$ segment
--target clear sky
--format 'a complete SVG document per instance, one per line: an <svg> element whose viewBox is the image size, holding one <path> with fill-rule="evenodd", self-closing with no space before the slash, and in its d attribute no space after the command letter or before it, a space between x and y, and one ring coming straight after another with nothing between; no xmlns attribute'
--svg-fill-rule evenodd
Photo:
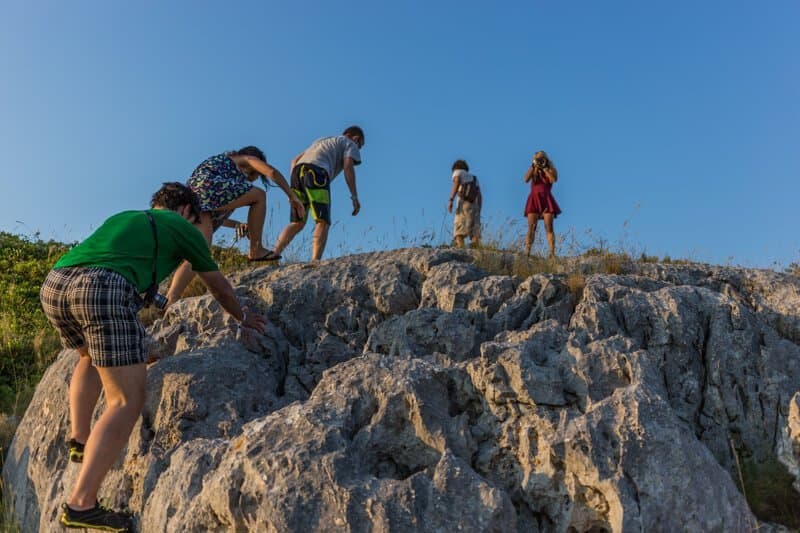
<svg viewBox="0 0 800 533"><path fill-rule="evenodd" d="M535 150L546 149L561 174L553 191L564 212L555 222L558 235L570 234L583 245L600 243L661 256L768 267L800 260L797 203L800 187L800 7L798 0L740 1L424 1L100 1L3 0L0 21L0 230L73 242L84 238L108 216L120 210L145 207L162 181L185 180L199 162L211 155L255 143L288 178L290 160L316 138L340 133L347 125L361 124L367 136L357 174L362 213L354 218L342 175L333 184L333 227L325 256L451 239L452 217L445 214L452 161L464 157L483 184L485 234L506 241L524 236L523 208L529 188L521 179ZM270 189L265 245L270 246L288 218L287 201L279 189ZM298 237L295 253L307 256L311 227ZM215 238L233 238L225 228Z"/></svg>

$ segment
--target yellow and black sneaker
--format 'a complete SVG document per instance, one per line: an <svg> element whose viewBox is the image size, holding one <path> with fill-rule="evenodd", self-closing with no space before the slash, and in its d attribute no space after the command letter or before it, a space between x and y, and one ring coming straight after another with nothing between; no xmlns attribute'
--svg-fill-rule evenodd
<svg viewBox="0 0 800 533"><path fill-rule="evenodd" d="M61 516L60 523L67 528L74 528L91 529L121 533L133 533L133 518L131 514L119 511L113 511L104 507L97 503L93 508L82 511L77 511L72 509L66 504L62 505L63 512Z"/></svg>
<svg viewBox="0 0 800 533"><path fill-rule="evenodd" d="M84 449L85 445L81 443L74 439L70 439L67 444L68 444L69 457L70 461L78 463L82 463L84 454Z"/></svg>

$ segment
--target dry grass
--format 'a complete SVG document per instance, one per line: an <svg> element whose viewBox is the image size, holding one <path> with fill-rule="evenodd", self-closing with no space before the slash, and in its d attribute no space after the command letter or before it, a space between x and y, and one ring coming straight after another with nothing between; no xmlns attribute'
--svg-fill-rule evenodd
<svg viewBox="0 0 800 533"><path fill-rule="evenodd" d="M586 282L586 277L583 273L576 271L569 273L566 279L566 284L569 291L573 296L575 302L579 302L582 300Z"/></svg>

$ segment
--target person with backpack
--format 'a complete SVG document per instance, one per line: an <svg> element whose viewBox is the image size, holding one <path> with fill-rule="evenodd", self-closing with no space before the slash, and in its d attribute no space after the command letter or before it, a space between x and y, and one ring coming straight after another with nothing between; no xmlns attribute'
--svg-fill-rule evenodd
<svg viewBox="0 0 800 533"><path fill-rule="evenodd" d="M313 263L319 261L324 251L331 222L331 203L330 184L339 173L343 171L346 183L350 192L353 209L352 216L356 216L360 212L361 206L357 196L355 167L361 163L360 151L365 143L364 131L358 126L349 126L341 135L326 137L317 140L292 160L291 185L293 191L306 210L292 208L289 223L281 233L275 245L275 251L264 260L280 259L280 255L293 239L305 226L309 211L316 224L313 237L311 258Z"/></svg>
<svg viewBox="0 0 800 533"><path fill-rule="evenodd" d="M558 178L558 172L544 151L537 151L534 156L531 165L523 176L525 183L531 182L531 188L524 212L528 222L528 229L526 239L526 252L529 257L535 237L536 228L539 218L543 218L549 249L549 258L555 258L555 237L553 225L555 218L562 212L551 192L552 187Z"/></svg>
<svg viewBox="0 0 800 533"><path fill-rule="evenodd" d="M264 317L241 306L233 288L212 258L205 238L194 224L201 213L197 196L185 184L166 183L152 196L151 209L125 211L110 217L90 236L59 259L44 281L39 294L43 311L60 336L64 348L76 350L79 356L69 384L70 440L66 443L69 460L81 464L71 495L63 507L59 522L66 528L83 528L122 532L132 530L132 517L128 512L111 510L100 505L97 498L101 483L125 446L144 404L146 391L146 365L145 330L136 313L145 305L166 306L166 298L157 294L158 284L185 260L189 262L222 308L243 326L259 332L264 330ZM94 426L90 428L93 413L101 392L105 395L106 408Z"/></svg>
<svg viewBox="0 0 800 533"><path fill-rule="evenodd" d="M452 214L454 198L459 196L454 219L454 239L457 247L465 248L465 238L470 237L472 248L480 243L480 215L482 204L482 193L476 176L469 172L469 167L466 161L459 159L452 164L452 185L447 210Z"/></svg>

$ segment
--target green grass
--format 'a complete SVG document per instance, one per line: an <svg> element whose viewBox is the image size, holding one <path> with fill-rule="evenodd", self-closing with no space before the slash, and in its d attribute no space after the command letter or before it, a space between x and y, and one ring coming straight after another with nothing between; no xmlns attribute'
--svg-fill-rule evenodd
<svg viewBox="0 0 800 533"><path fill-rule="evenodd" d="M27 406L35 385L60 348L58 336L50 326L40 307L38 295L42 283L51 267L68 248L66 244L22 237L0 232L0 412L21 416ZM0 444L5 449L5 442Z"/></svg>
<svg viewBox="0 0 800 533"><path fill-rule="evenodd" d="M744 482L744 492L753 513L761 520L782 524L795 531L800 531L800 497L792 486L793 478L786 468L776 458L772 457L761 463L745 460L742 465L742 478Z"/></svg>

